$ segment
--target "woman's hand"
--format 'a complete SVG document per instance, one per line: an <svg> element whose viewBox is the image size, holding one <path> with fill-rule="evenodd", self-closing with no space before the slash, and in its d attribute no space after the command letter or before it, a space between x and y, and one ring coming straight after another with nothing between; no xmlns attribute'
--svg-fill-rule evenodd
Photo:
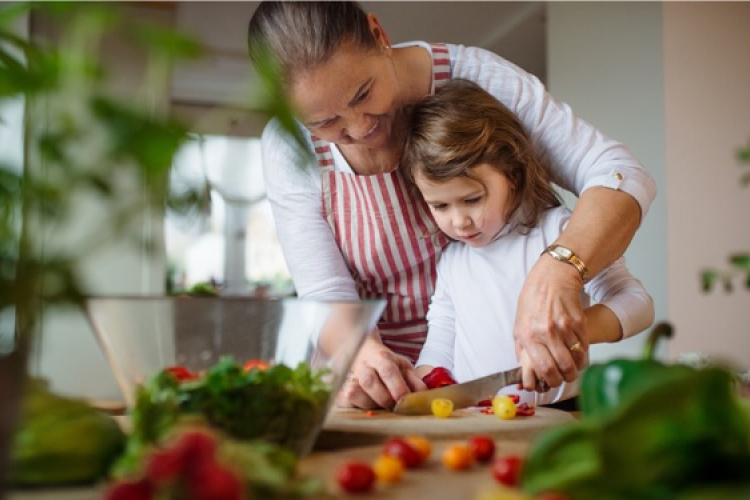
<svg viewBox="0 0 750 500"><path fill-rule="evenodd" d="M524 366L523 387L528 390L534 390L537 381L543 381L548 387L557 387L565 381L572 382L578 377L579 371L584 365L589 344L585 326L585 320L580 297L583 285L581 277L575 267L555 260L551 256L543 255L534 266L526 280L519 299L514 330L517 358L529 360ZM575 352L570 351L575 346Z"/></svg>
<svg viewBox="0 0 750 500"><path fill-rule="evenodd" d="M393 352L387 347L375 336L369 336L365 341L352 367L349 379L345 382L336 398L336 405L340 407L352 407L365 409L382 408L392 408L400 397L412 391L417 391L427 389L425 385L416 373L410 361L406 358Z"/></svg>

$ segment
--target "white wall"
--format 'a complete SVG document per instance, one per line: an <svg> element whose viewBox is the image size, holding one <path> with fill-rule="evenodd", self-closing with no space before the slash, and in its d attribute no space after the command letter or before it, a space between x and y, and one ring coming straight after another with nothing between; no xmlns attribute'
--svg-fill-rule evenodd
<svg viewBox="0 0 750 500"><path fill-rule="evenodd" d="M575 2L553 2L548 5L547 53L548 57L548 88L554 96L569 103L577 114L593 124L606 134L626 144L656 180L660 192L626 254L628 267L643 283L654 299L657 321L668 316L666 257L666 216L664 138L662 48L662 4L655 2ZM591 352L593 360L640 354L644 334L620 343L594 346Z"/></svg>
<svg viewBox="0 0 750 500"><path fill-rule="evenodd" d="M666 179L669 317L676 327L676 336L671 346L671 355L686 351L700 351L727 358L750 368L750 294L739 279L732 295L719 290L705 295L699 290L698 271L709 266L726 269L726 257L733 252L750 251L750 191L739 184L740 177L748 168L740 169L734 153L750 139L750 2L665 2L664 7L664 64L667 168Z"/></svg>

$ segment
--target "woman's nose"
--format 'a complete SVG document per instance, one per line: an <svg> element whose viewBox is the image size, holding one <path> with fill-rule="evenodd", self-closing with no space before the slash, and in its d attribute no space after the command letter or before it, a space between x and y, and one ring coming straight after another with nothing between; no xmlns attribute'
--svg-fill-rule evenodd
<svg viewBox="0 0 750 500"><path fill-rule="evenodd" d="M376 124L376 120L371 116L364 114L359 114L361 115L351 117L348 121L347 128L347 135L356 140L366 137L372 130Z"/></svg>

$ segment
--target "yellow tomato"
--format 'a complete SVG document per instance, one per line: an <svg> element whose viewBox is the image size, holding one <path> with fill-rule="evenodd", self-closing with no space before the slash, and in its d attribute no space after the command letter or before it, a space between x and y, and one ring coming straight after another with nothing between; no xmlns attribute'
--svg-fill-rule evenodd
<svg viewBox="0 0 750 500"><path fill-rule="evenodd" d="M402 461L396 457L388 455L380 455L373 463L373 468L375 475L379 482L387 484L397 483L402 478L405 467Z"/></svg>
<svg viewBox="0 0 750 500"><path fill-rule="evenodd" d="M454 408L454 404L451 400L444 398L436 398L431 403L431 410L434 415L439 418L445 418L449 417L452 413Z"/></svg>
<svg viewBox="0 0 750 500"><path fill-rule="evenodd" d="M442 458L443 464L448 468L454 470L461 470L469 468L473 462L473 455L469 446L465 443L456 443L447 446L443 453Z"/></svg>
<svg viewBox="0 0 750 500"><path fill-rule="evenodd" d="M414 447L419 453L421 457L423 462L427 461L430 457L432 452L432 446L429 440L422 436L414 435L406 438L406 441Z"/></svg>
<svg viewBox="0 0 750 500"><path fill-rule="evenodd" d="M500 419L507 420L515 418L516 414L516 406L513 400L508 395L496 395L492 401L492 407L495 415Z"/></svg>

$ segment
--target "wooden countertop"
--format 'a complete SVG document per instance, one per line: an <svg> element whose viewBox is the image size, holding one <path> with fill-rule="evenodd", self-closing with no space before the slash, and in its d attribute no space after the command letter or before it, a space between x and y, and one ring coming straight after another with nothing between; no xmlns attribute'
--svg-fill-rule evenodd
<svg viewBox="0 0 750 500"><path fill-rule="evenodd" d="M472 424L467 427L465 423L457 422L458 432L445 432L446 422L429 422L429 418L408 421L432 424L435 432L426 434L434 447L430 460L418 469L406 470L402 481L392 485L377 485L373 492L356 497L374 499L388 498L392 500L448 498L473 499L479 492L496 486L489 465L475 463L469 470L453 471L443 465L441 459L444 449L451 443L464 440L469 435L483 433L482 429L476 428L478 416L466 415L463 420ZM309 499L314 500L329 498L350 498L354 496L340 491L335 482L334 473L339 466L349 461L358 460L370 463L382 452L382 442L390 435L418 434L391 415L380 415L381 422L389 432L368 431L367 426L379 420L378 418L361 422L365 427L365 432L346 432L349 438L343 439L340 432L329 437L309 455L299 461L299 474L321 478L325 483L325 494ZM495 439L497 457L510 454L525 454L538 430L534 423L549 419L556 424L575 420L569 414L557 415L558 410L542 411L535 421L530 420L521 425L522 421L516 420L516 427L526 427L524 432L510 434L503 432L503 426L514 422L499 422L492 415L484 425L494 421L497 426L495 431L487 433ZM100 500L102 487L95 487L12 491L7 494L7 500ZM341 429L341 421L332 427Z"/></svg>
<svg viewBox="0 0 750 500"><path fill-rule="evenodd" d="M453 498L471 500L480 492L491 488L497 484L492 477L489 465L476 463L469 469L462 471L453 471L445 467L441 461L442 452L453 440L432 440L433 452L431 458L421 468L406 470L401 481L391 485L377 485L373 491L364 495L356 495L357 498L401 500ZM374 445L333 451L317 451L300 460L299 469L301 475L319 477L325 482L325 493L315 497L307 497L311 500L320 500L334 498L351 498L356 496L340 491L335 481L334 473L339 466L349 461L356 460L371 462L381 453L382 445ZM101 500L101 487L11 491L8 496L8 500ZM524 454L528 448L528 443L517 441L496 440L496 456L502 456L506 454Z"/></svg>

